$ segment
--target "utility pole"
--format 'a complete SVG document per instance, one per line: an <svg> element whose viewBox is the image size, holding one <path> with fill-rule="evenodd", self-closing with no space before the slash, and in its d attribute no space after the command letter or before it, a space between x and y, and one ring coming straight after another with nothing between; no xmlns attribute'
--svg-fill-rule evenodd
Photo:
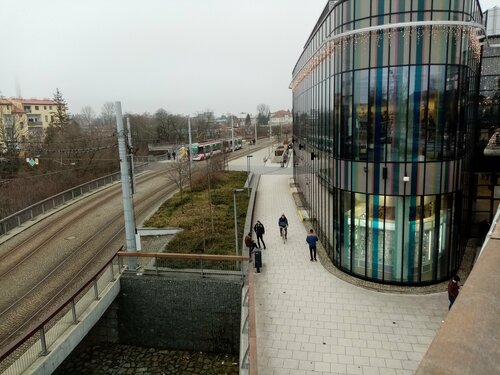
<svg viewBox="0 0 500 375"><path fill-rule="evenodd" d="M232 141L232 152L236 151L235 150L234 133L234 131L233 116L231 113L231 125Z"/></svg>
<svg viewBox="0 0 500 375"><path fill-rule="evenodd" d="M136 230L132 199L131 190L128 161L126 149L126 144L121 107L121 102L117 101L115 104L115 108L118 140L120 164L122 191L125 224L126 246L127 252L137 252L136 241ZM129 270L136 270L138 266L136 257L128 257L128 266Z"/></svg>
<svg viewBox="0 0 500 375"><path fill-rule="evenodd" d="M188 129L189 147L188 152L187 152L189 160L189 165L191 168L192 156L191 158L192 146L192 137L191 126L190 117L188 114Z"/></svg>
<svg viewBox="0 0 500 375"><path fill-rule="evenodd" d="M192 158L191 154L192 150L192 137L191 126L190 117L188 114L188 134L189 144L189 148L187 152L188 159L189 177L189 181L190 189L192 192Z"/></svg>
<svg viewBox="0 0 500 375"><path fill-rule="evenodd" d="M136 188L135 180L134 167L133 150L131 134L130 119L131 118L127 117L127 128L128 142L128 146L130 165L130 176L131 182L132 194L135 194Z"/></svg>
<svg viewBox="0 0 500 375"><path fill-rule="evenodd" d="M254 134L255 132L254 141L255 139L254 143L256 146L257 142L257 122L254 122Z"/></svg>

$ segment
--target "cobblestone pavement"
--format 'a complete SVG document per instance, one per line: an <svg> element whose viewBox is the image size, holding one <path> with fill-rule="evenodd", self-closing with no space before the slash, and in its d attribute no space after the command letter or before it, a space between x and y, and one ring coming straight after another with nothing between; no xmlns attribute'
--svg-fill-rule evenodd
<svg viewBox="0 0 500 375"><path fill-rule="evenodd" d="M139 374L144 375L152 374L157 375L168 375L172 374L181 375L238 375L238 360L237 355L214 354L197 352L175 351L163 350L123 345L106 344L92 346L82 350L75 350L54 373L54 375L84 375L94 374L111 375L135 375Z"/></svg>

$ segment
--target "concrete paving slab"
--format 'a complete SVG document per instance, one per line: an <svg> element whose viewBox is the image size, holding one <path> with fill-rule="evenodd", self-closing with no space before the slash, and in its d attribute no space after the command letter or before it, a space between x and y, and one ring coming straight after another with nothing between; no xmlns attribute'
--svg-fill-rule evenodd
<svg viewBox="0 0 500 375"><path fill-rule="evenodd" d="M353 285L336 277L323 266L322 262L330 262L325 253L319 254L322 261L310 261L308 247L305 241L307 229L293 199L288 183L292 175L292 163L286 168L263 160L268 150L255 151L250 167L252 172L261 174L257 194L254 218L264 224L266 231L264 238L268 249L262 251L263 266L260 273L255 273L255 294L259 374L267 375L284 374L413 374L448 312L448 300L445 292L421 295L410 295L383 293ZM289 222L288 238L285 244L279 236L278 219L284 212ZM246 158L241 158L229 164L230 169L247 170Z"/></svg>

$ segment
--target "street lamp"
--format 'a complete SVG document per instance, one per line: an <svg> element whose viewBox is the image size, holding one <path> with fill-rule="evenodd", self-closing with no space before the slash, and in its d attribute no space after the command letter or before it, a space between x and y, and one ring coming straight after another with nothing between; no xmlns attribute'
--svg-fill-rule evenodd
<svg viewBox="0 0 500 375"><path fill-rule="evenodd" d="M237 257L239 255L238 237L237 222L236 193L238 192L242 192L245 190L243 189L234 189L233 192L233 198L234 218L234 224L235 244L235 249Z"/></svg>
<svg viewBox="0 0 500 375"><path fill-rule="evenodd" d="M254 155L248 155L246 156L247 160L247 182L246 184L248 196L250 196L250 158L254 157L252 156Z"/></svg>
<svg viewBox="0 0 500 375"><path fill-rule="evenodd" d="M248 155L246 156L247 158L247 176L249 175L250 171L250 158L254 157L252 156L254 155Z"/></svg>

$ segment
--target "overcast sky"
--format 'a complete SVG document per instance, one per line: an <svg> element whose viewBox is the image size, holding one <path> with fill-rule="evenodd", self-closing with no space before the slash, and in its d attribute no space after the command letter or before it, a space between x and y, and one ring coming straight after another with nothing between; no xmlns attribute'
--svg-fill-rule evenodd
<svg viewBox="0 0 500 375"><path fill-rule="evenodd" d="M79 113L83 107L89 105L99 114L105 102L121 101L123 111L137 113L154 112L161 107L172 113L191 114L212 109L216 114L245 112L256 113L257 104L266 103L272 111L291 108L291 92L288 88L292 70L312 29L326 4L326 0L52 0L0 0L1 20L2 58L0 64L0 93L8 97L18 95L18 89L24 98L51 98L56 88L61 90L73 114ZM480 0L483 10L500 4L500 0Z"/></svg>

